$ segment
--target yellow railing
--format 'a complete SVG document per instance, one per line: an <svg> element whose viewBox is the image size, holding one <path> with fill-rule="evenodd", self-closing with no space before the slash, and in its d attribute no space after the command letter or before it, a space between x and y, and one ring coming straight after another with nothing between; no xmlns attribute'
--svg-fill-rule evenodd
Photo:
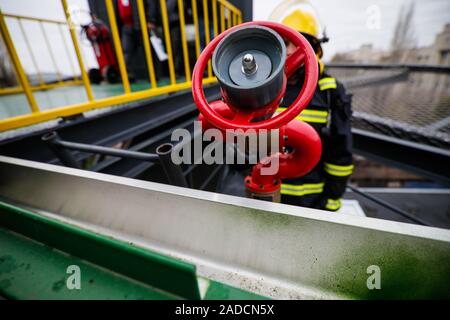
<svg viewBox="0 0 450 320"><path fill-rule="evenodd" d="M8 18L15 19L19 25L19 29L24 40L26 48L31 60L33 66L37 73L38 85L30 85L30 89L33 91L46 90L58 87L72 85L79 85L82 83L75 73L74 65L69 52L69 48L65 40L63 32L64 21L62 21L10 14L0 14L4 18ZM49 53L50 58L57 77L57 81L53 83L46 83L40 70L38 61L32 49L29 37L23 25L23 21L30 21L37 22L44 39L44 43ZM62 79L60 70L57 65L55 57L45 29L43 24L51 24L56 26L63 42L65 51L68 58L69 63L73 75L73 79L66 80ZM0 95L24 93L24 88L20 86L21 87L16 87L0 88ZM2 38L6 40L6 36ZM8 48L8 52L12 49Z"/></svg>
<svg viewBox="0 0 450 320"><path fill-rule="evenodd" d="M113 0L105 0L111 35L116 55L124 92L123 94L101 99L95 99L86 70L77 37L76 30L73 26L66 0L61 0L67 21L61 21L8 14L0 12L0 31L16 74L20 87L11 88L0 88L0 94L25 94L30 108L30 113L0 120L0 132L85 112L91 110L135 101L190 88L191 84L191 70L186 32L185 13L182 0L178 0L178 7L180 19L181 46L185 70L185 79L177 81L175 71L166 4L165 0L160 0L161 13L166 51L167 50L170 84L159 86L156 81L155 71L149 38L143 0L137 0L137 8L139 13L145 57L148 66L149 88L143 90L132 92L129 81L113 5ZM221 32L235 25L242 23L242 12L226 0L203 0L201 4L203 8L203 21L206 44ZM74 77L69 81L64 81L55 61L48 39L42 26L43 22L57 25L62 36L64 28L68 28L81 74L81 80L75 73L72 60L70 60L69 46L64 43ZM22 19L36 21L40 24L44 34L45 43L47 46L58 78L55 83L45 83L39 68L39 60L33 53L26 34L21 23ZM41 111L32 92L40 90L46 90L69 85L84 85L88 101L72 105L62 106ZM33 64L38 76L39 84L31 86L29 82L9 31L5 18L17 19ZM197 0L191 0L193 20L195 31L195 47L196 59L200 54L200 32ZM205 85L216 81L209 63L207 77L203 80ZM208 20L212 9L212 21Z"/></svg>

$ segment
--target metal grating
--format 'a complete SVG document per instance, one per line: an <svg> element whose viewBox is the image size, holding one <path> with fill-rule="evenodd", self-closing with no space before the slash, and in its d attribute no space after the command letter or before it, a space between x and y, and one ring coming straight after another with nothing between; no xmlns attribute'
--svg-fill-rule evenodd
<svg viewBox="0 0 450 320"><path fill-rule="evenodd" d="M353 126L356 128L442 148L450 149L450 75L434 72L416 72L404 68L376 69L358 69L330 68L330 73L344 83L347 89L353 96Z"/></svg>

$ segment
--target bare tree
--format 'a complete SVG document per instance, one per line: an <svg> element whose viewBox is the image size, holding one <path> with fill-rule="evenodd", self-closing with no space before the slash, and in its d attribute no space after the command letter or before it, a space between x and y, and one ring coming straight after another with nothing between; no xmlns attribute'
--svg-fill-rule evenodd
<svg viewBox="0 0 450 320"><path fill-rule="evenodd" d="M408 57L407 56L411 49L416 47L416 34L413 22L413 20L415 9L415 3L413 0L402 5L399 13L394 31L393 37L391 41L391 50L392 54L391 57L393 61L397 62L401 62Z"/></svg>

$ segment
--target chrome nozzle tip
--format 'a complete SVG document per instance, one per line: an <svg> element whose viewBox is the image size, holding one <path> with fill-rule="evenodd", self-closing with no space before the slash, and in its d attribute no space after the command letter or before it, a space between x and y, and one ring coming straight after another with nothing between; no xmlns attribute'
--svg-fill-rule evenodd
<svg viewBox="0 0 450 320"><path fill-rule="evenodd" d="M248 53L244 55L242 59L242 66L243 72L247 75L253 74L256 71L257 67L255 59L253 55Z"/></svg>

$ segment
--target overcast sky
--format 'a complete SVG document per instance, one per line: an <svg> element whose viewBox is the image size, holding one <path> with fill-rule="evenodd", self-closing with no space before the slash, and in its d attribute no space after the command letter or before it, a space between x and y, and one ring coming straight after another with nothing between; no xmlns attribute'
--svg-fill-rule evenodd
<svg viewBox="0 0 450 320"><path fill-rule="evenodd" d="M342 52L357 48L362 44L371 43L376 47L382 49L388 48L399 12L402 5L414 0L313 0L312 2L318 13L331 41L324 45L325 55L325 60L330 59L335 52ZM450 23L450 0L415 0L414 26L417 34L418 45L423 46L430 45L437 33L441 31L446 23ZM51 18L65 20L60 0L0 0L0 8L5 13L19 14L47 18ZM44 44L44 39L38 25L32 22L25 22L24 27L30 38L31 45L35 54L39 58L41 71L54 71L49 53ZM66 73L70 73L70 66L66 56L59 32L52 26L46 24L45 28L49 33L49 41L51 42L54 54L57 58L58 68ZM7 22L14 40L27 72L34 72L34 68L26 49L24 40L20 32L17 22L8 18ZM254 20L265 20L281 0L254 0L253 11ZM95 66L95 58L91 49L85 45L82 50L88 66ZM68 0L69 6L87 9L87 0ZM70 41L67 31L63 36ZM72 60L76 61L73 53Z"/></svg>
<svg viewBox="0 0 450 320"><path fill-rule="evenodd" d="M328 43L324 44L325 60L329 59L337 52L343 52L357 48L362 44L371 43L376 47L382 49L388 49L396 21L402 5L411 3L411 0L313 0L311 2L317 11L330 39ZM446 23L450 23L450 0L415 0L414 25L419 46L426 46L432 44L434 38L443 28ZM274 8L283 1L277 0L253 0L253 15L255 20L266 20ZM377 22L376 15L380 16Z"/></svg>

